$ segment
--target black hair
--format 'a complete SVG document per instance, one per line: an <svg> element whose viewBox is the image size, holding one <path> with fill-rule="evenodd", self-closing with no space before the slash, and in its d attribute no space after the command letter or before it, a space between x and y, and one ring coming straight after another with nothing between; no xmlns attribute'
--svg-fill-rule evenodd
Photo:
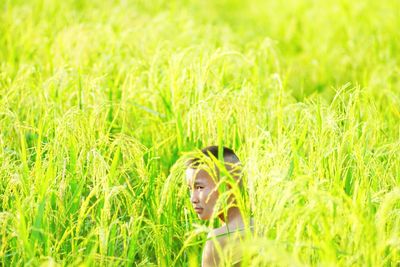
<svg viewBox="0 0 400 267"><path fill-rule="evenodd" d="M239 162L240 160L239 159L233 150L227 147L222 147L222 155L224 159L225 160L235 162ZM211 145L213 146L208 146L202 149L201 148L201 152L207 157L210 158L210 155L213 155L217 160L219 157L219 146ZM195 158L191 158L186 162L186 166L194 168L199 166L201 162L201 159L197 157L193 157Z"/></svg>

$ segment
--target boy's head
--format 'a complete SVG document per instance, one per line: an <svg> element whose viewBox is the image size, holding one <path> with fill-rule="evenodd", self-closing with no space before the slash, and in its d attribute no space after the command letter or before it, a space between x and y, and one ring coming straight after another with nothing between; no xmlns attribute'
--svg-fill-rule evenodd
<svg viewBox="0 0 400 267"><path fill-rule="evenodd" d="M218 146L210 146L202 149L200 156L191 158L186 162L187 166L186 173L186 180L191 193L190 199L193 206L200 219L205 220L210 219L213 213L215 204L216 204L218 197L217 183L220 177L221 170L217 166L216 161L218 158ZM236 154L230 148L223 147L222 150L223 162L224 166L231 176L238 184L240 187L242 182L240 178L241 175L240 170L240 161Z"/></svg>

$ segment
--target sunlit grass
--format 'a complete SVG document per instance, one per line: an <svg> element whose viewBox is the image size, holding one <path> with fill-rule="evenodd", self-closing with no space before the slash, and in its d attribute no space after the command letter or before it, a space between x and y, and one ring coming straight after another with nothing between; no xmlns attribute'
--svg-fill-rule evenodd
<svg viewBox="0 0 400 267"><path fill-rule="evenodd" d="M400 60L399 2L395 0L376 1L256 1L96 1L4 0L0 5L0 265L38 265L42 264L79 265L197 266L200 262L201 250L210 224L198 220L191 208L179 158L185 152L214 143L234 148L243 163L257 236L244 241L244 261L255 266L272 265L394 266L400 264Z"/></svg>

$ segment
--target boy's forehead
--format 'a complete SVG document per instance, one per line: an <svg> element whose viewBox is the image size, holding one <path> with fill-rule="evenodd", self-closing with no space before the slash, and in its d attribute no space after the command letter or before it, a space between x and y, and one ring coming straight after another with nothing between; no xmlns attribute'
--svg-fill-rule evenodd
<svg viewBox="0 0 400 267"><path fill-rule="evenodd" d="M196 181L207 181L210 179L212 179L210 175L204 170L199 169L187 168L186 171L186 180L188 184L193 183Z"/></svg>

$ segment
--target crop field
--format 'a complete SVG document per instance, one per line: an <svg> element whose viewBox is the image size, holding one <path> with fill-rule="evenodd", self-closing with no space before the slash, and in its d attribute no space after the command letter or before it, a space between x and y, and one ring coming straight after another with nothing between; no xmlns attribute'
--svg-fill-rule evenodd
<svg viewBox="0 0 400 267"><path fill-rule="evenodd" d="M242 162L248 198L244 208L254 220L255 235L247 235L242 244L245 266L400 266L400 4L399 0L365 1L335 0L289 0L285 1L193 0L102 0L0 0L0 266L200 266L204 241L210 228L222 225L218 220L204 221L198 219L191 205L181 158L188 152L210 145L228 146L236 152ZM228 254L224 265L230 266Z"/></svg>

